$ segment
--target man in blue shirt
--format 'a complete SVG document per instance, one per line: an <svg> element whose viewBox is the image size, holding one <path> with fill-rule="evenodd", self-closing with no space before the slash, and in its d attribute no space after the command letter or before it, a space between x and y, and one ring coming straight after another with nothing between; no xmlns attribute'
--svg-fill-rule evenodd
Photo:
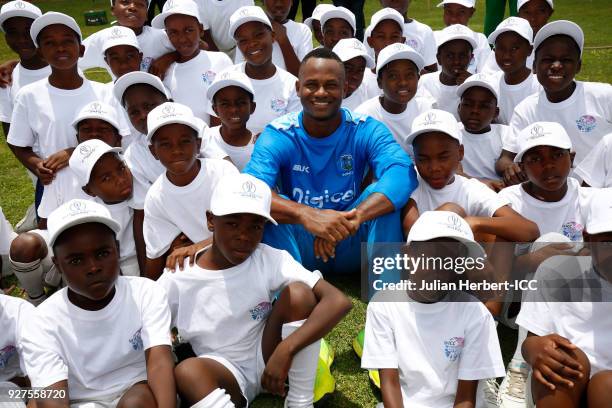
<svg viewBox="0 0 612 408"><path fill-rule="evenodd" d="M320 48L312 51L304 59L300 67L297 91L303 106L303 111L288 114L270 123L258 138L250 162L243 171L258 177L280 193L273 195L272 215L280 226L267 226L263 241L274 247L287 250L307 268L336 273L359 271L361 242L403 242L399 213L417 184L415 170L409 157L395 141L386 126L375 119L341 108L346 82L343 63L331 50ZM367 173L372 175L375 182L362 189Z"/></svg>

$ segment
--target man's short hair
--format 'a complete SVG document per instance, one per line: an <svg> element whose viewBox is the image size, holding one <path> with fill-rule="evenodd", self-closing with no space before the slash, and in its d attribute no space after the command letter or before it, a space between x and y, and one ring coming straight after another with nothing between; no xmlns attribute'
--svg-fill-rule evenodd
<svg viewBox="0 0 612 408"><path fill-rule="evenodd" d="M344 75L344 64L338 55L331 50L327 48L323 47L319 47L314 49L305 55L300 65L301 68L309 59L316 58L327 59L336 61L342 69Z"/></svg>

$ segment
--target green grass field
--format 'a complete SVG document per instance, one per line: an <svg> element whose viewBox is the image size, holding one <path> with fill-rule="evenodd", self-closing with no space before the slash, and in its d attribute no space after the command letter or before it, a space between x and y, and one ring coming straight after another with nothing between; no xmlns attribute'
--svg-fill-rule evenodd
<svg viewBox="0 0 612 408"><path fill-rule="evenodd" d="M333 282L352 298L354 307L352 311L330 334L327 338L335 349L336 357L332 372L337 382L336 392L325 402L324 406L335 407L373 407L380 398L380 393L370 385L366 372L360 369L359 362L351 348L352 340L364 322L366 305L359 300L359 277L348 277L334 279ZM612 29L609 25L609 18L612 14L612 2L608 0L556 0L553 19L570 19L581 25L586 35L586 49L584 53L583 67L578 79L589 81L612 82ZM3 142L0 146L0 204L9 221L14 225L22 216L27 207L33 200L33 191L32 186L23 169ZM108 17L111 18L108 0L45 0L34 2L44 11L52 10L65 12L75 17L82 27L85 36L102 27L84 27L84 14L85 10L100 9L107 10ZM414 18L429 25L434 29L442 28L441 11L434 6L438 1L413 0L409 13ZM516 341L516 332L500 326L499 332L504 356L506 361L511 357ZM263 395L252 405L257 408L282 407L282 400ZM478 8L470 28L480 32L483 27L484 0L477 0ZM367 0L365 8L367 20L379 7L379 0ZM0 61L16 58L3 42L0 46ZM89 77L96 80L107 81L109 77L98 72L88 72ZM14 278L9 278L5 283L15 283Z"/></svg>

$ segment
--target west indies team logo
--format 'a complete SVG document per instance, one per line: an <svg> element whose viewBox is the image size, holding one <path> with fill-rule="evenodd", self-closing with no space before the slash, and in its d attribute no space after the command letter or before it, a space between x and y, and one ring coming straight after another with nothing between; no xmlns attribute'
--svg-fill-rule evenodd
<svg viewBox="0 0 612 408"><path fill-rule="evenodd" d="M342 154L339 159L338 163L340 170L345 174L343 175L349 174L352 172L354 167L353 162L353 156L350 154Z"/></svg>
<svg viewBox="0 0 612 408"><path fill-rule="evenodd" d="M270 106L273 111L278 114L285 114L287 109L287 102L285 99L277 98L272 98L271 100L271 104Z"/></svg>
<svg viewBox="0 0 612 408"><path fill-rule="evenodd" d="M13 356L17 354L17 352L16 348L12 345L8 345L0 349L0 369L3 369L8 366L8 362Z"/></svg>
<svg viewBox="0 0 612 408"><path fill-rule="evenodd" d="M448 340L444 341L444 353L447 359L454 362L460 357L462 350L464 346L464 337L453 337Z"/></svg>
<svg viewBox="0 0 612 408"><path fill-rule="evenodd" d="M202 74L202 79L206 85L210 85L214 80L216 76L216 72L212 71L213 70L209 70Z"/></svg>
<svg viewBox="0 0 612 408"><path fill-rule="evenodd" d="M260 303L252 309L250 310L251 318L254 320L258 321L265 320L268 316L270 313L272 309L272 304L269 302L265 301Z"/></svg>
<svg viewBox="0 0 612 408"><path fill-rule="evenodd" d="M143 343L141 335L142 328L139 328L133 335L129 340L129 342L134 350L136 351L140 351L144 349Z"/></svg>
<svg viewBox="0 0 612 408"><path fill-rule="evenodd" d="M576 121L576 125L579 131L585 133L591 132L597 126L597 122L595 117L591 115L583 115L577 120Z"/></svg>
<svg viewBox="0 0 612 408"><path fill-rule="evenodd" d="M572 241L580 241L582 238L582 234L584 226L579 223L572 221L562 224L562 234L568 238Z"/></svg>

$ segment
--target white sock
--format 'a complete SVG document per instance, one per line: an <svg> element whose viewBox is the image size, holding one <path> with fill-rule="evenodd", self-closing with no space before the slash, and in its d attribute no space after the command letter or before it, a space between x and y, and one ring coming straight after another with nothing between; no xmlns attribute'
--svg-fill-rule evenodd
<svg viewBox="0 0 612 408"><path fill-rule="evenodd" d="M288 375L289 387L284 406L290 408L313 407L314 387L318 363L318 358L320 350L320 339L299 351L294 357ZM282 338L284 339L288 337L306 321L302 320L284 324L282 328Z"/></svg>
<svg viewBox="0 0 612 408"><path fill-rule="evenodd" d="M514 354L510 363L509 362L509 367L512 366L518 368L519 366L524 368L528 368L526 363L522 355L522 345L526 338L528 333L526 329L519 325L517 340L517 345Z"/></svg>
<svg viewBox="0 0 612 408"><path fill-rule="evenodd" d="M230 395L226 393L224 389L218 388L214 390L204 398L196 403L190 408L235 408L235 405L231 401Z"/></svg>
<svg viewBox="0 0 612 408"><path fill-rule="evenodd" d="M40 303L46 298L43 287L43 268L41 260L37 260L32 262L18 262L10 259L11 266L15 275L18 279L21 286L27 293L30 301L37 306Z"/></svg>

